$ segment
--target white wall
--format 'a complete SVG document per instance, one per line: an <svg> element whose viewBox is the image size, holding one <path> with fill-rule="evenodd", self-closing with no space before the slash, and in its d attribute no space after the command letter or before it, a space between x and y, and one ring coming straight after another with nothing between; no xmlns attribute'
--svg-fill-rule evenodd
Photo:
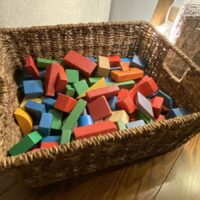
<svg viewBox="0 0 200 200"><path fill-rule="evenodd" d="M0 0L0 27L20 27L38 25L63 24L69 23L90 22L108 21L109 17L110 8L111 0Z"/></svg>
<svg viewBox="0 0 200 200"><path fill-rule="evenodd" d="M111 6L110 19L111 21L122 20L145 20L150 21L154 11L157 4L158 0L112 0Z"/></svg>

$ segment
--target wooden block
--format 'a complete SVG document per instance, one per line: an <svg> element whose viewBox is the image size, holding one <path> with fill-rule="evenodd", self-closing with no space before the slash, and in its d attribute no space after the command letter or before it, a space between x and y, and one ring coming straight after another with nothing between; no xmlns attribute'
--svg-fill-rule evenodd
<svg viewBox="0 0 200 200"><path fill-rule="evenodd" d="M143 77L144 75L144 71L136 68L130 68L129 71L125 71L115 70L111 72L111 76L112 80L113 80L117 82L122 82L126 81L139 79Z"/></svg>
<svg viewBox="0 0 200 200"><path fill-rule="evenodd" d="M126 127L125 123L121 120L117 122L117 126L119 131L122 130L126 129Z"/></svg>
<svg viewBox="0 0 200 200"><path fill-rule="evenodd" d="M96 63L97 61L97 59L93 58L95 57L89 56L87 58Z"/></svg>
<svg viewBox="0 0 200 200"><path fill-rule="evenodd" d="M89 77L88 80L89 84L92 85L97 82L102 78L100 77Z"/></svg>
<svg viewBox="0 0 200 200"><path fill-rule="evenodd" d="M42 99L40 98L24 98L20 104L20 106L18 106L22 109L25 109L25 105L27 101L31 100L38 103L42 103Z"/></svg>
<svg viewBox="0 0 200 200"><path fill-rule="evenodd" d="M131 80L127 81L121 82L116 83L116 84L120 89L125 88L126 89L130 89L134 87L135 83L135 81Z"/></svg>
<svg viewBox="0 0 200 200"><path fill-rule="evenodd" d="M120 98L122 99L118 100L116 104L119 109L124 110L129 114L133 113L136 109L136 107L132 99L128 94L125 98Z"/></svg>
<svg viewBox="0 0 200 200"><path fill-rule="evenodd" d="M130 122L126 125L128 129L129 128L133 128L138 127L145 125L145 122L142 120L138 120L136 121Z"/></svg>
<svg viewBox="0 0 200 200"><path fill-rule="evenodd" d="M72 133L71 134L71 130L62 130L61 139L60 144L66 144L70 142Z"/></svg>
<svg viewBox="0 0 200 200"><path fill-rule="evenodd" d="M63 113L57 110L52 109L48 111L50 112L48 113L51 113L53 117L51 126L52 132L57 131L59 131L61 129L62 125L62 121Z"/></svg>
<svg viewBox="0 0 200 200"><path fill-rule="evenodd" d="M140 57L136 55L135 54L131 62L131 66L133 67L137 67L141 69L145 69L146 66L144 60Z"/></svg>
<svg viewBox="0 0 200 200"><path fill-rule="evenodd" d="M33 122L31 117L30 116L27 112L20 108L17 108L14 113L14 115L21 130L24 136L31 132L33 126Z"/></svg>
<svg viewBox="0 0 200 200"><path fill-rule="evenodd" d="M35 131L33 132L32 132L27 135L23 138L17 143L13 146L11 148L8 152L10 155L14 156L25 152L31 149L32 148L38 143L42 140L42 136L36 131Z"/></svg>
<svg viewBox="0 0 200 200"><path fill-rule="evenodd" d="M67 83L66 88L65 94L68 96L73 97L75 93L75 89L69 84L68 85Z"/></svg>
<svg viewBox="0 0 200 200"><path fill-rule="evenodd" d="M97 64L86 57L85 57L79 53L75 51L71 50L70 50L64 58L64 59L66 63L67 64L74 67L76 69L83 73L83 75L87 76L88 78L91 75L97 65Z"/></svg>
<svg viewBox="0 0 200 200"><path fill-rule="evenodd" d="M39 122L41 118L43 112L44 114L46 111L45 105L40 103L39 103L29 100L25 105L25 109L30 115L35 123Z"/></svg>
<svg viewBox="0 0 200 200"><path fill-rule="evenodd" d="M45 106L47 111L53 108L54 108L54 103L55 105L56 100L52 98L44 98L43 97L42 102Z"/></svg>
<svg viewBox="0 0 200 200"><path fill-rule="evenodd" d="M99 56L98 60L97 75L98 76L104 77L109 75L110 69L110 65L108 57L100 56Z"/></svg>
<svg viewBox="0 0 200 200"><path fill-rule="evenodd" d="M50 135L52 121L53 119L53 117L51 113L42 113L41 119L39 125L39 130L38 128L39 133L43 136L47 136Z"/></svg>
<svg viewBox="0 0 200 200"><path fill-rule="evenodd" d="M54 97L55 95L56 82L57 80L59 64L57 63L53 63L49 65L46 70L45 75L44 88L45 86L45 94L46 96L50 96Z"/></svg>
<svg viewBox="0 0 200 200"><path fill-rule="evenodd" d="M164 103L163 101L164 106L166 106L168 108L173 108L174 104L174 102L171 96L168 95L168 94L161 90L158 90L156 93L156 95L164 98Z"/></svg>
<svg viewBox="0 0 200 200"><path fill-rule="evenodd" d="M118 96L117 97L119 101L125 99L129 94L129 90L125 89L120 89L118 93Z"/></svg>
<svg viewBox="0 0 200 200"><path fill-rule="evenodd" d="M59 144L58 142L41 142L40 148L50 148L56 146L60 145Z"/></svg>
<svg viewBox="0 0 200 200"><path fill-rule="evenodd" d="M156 119L160 114L162 109L162 108L164 100L164 98L162 97L157 96L155 97L150 100L153 110L153 112Z"/></svg>
<svg viewBox="0 0 200 200"><path fill-rule="evenodd" d="M86 126L94 123L94 122L91 116L87 114L82 114L84 115L81 115L78 121L78 126Z"/></svg>
<svg viewBox="0 0 200 200"><path fill-rule="evenodd" d="M99 122L91 125L79 127L78 128L74 128L74 134L76 139L88 138L92 136L96 136L102 134L111 133L115 131L117 131L117 127L114 122L109 121L105 121L103 122Z"/></svg>
<svg viewBox="0 0 200 200"><path fill-rule="evenodd" d="M108 103L105 97L106 96L101 96L92 101L88 103L87 108L88 106L88 110L91 116L94 121L105 118L111 116L112 112Z"/></svg>
<svg viewBox="0 0 200 200"><path fill-rule="evenodd" d="M32 56L28 55L25 57L25 69L31 74L34 79L38 79L40 74L38 69L37 68L33 59Z"/></svg>
<svg viewBox="0 0 200 200"><path fill-rule="evenodd" d="M36 59L37 63L37 66L41 68L47 68L50 64L59 62L57 60L53 60L44 58L38 58Z"/></svg>
<svg viewBox="0 0 200 200"><path fill-rule="evenodd" d="M120 62L120 64L122 71L129 71L130 67L129 69L130 66L130 63L128 62Z"/></svg>
<svg viewBox="0 0 200 200"><path fill-rule="evenodd" d="M115 55L116 56L109 56L108 59L109 57L110 66L119 66L120 64L121 58L119 56Z"/></svg>
<svg viewBox="0 0 200 200"><path fill-rule="evenodd" d="M118 111L113 111L111 116L105 119L107 121L109 121L116 122L121 120L122 121L126 124L129 122L129 117L125 111L123 110L116 110Z"/></svg>
<svg viewBox="0 0 200 200"><path fill-rule="evenodd" d="M155 120L156 121L161 121L165 120L165 116L160 114Z"/></svg>
<svg viewBox="0 0 200 200"><path fill-rule="evenodd" d="M47 136L43 138L41 142L56 142L60 143L61 139L61 136Z"/></svg>
<svg viewBox="0 0 200 200"><path fill-rule="evenodd" d="M43 95L43 89L41 80L24 80L23 83L25 97L31 98L40 97Z"/></svg>
<svg viewBox="0 0 200 200"><path fill-rule="evenodd" d="M82 99L79 99L78 101L71 112L70 112L68 116L63 122L62 130L71 130L74 126L78 120L78 119L84 110L87 104L87 102Z"/></svg>
<svg viewBox="0 0 200 200"><path fill-rule="evenodd" d="M110 107L112 110L113 111L117 110L116 109L116 104L118 100L119 99L115 96L114 96L110 98L108 102Z"/></svg>
<svg viewBox="0 0 200 200"><path fill-rule="evenodd" d="M140 111L137 111L136 115L137 119L138 120L142 120L147 124L151 123L154 121L152 119L148 117Z"/></svg>
<svg viewBox="0 0 200 200"><path fill-rule="evenodd" d="M113 96L117 95L118 91L119 91L119 87L115 85L111 85L113 86L108 86L92 90L90 90L86 92L86 96L89 101L91 101L100 96L106 96L104 97L109 98Z"/></svg>
<svg viewBox="0 0 200 200"><path fill-rule="evenodd" d="M148 117L152 119L154 118L154 115L151 103L148 99L139 92L136 93L135 101L137 108Z"/></svg>
<svg viewBox="0 0 200 200"><path fill-rule="evenodd" d="M177 107L179 108L174 108L170 110L170 111L167 115L167 116L165 117L170 118L186 115L189 114L185 109L180 107L181 108Z"/></svg>
<svg viewBox="0 0 200 200"><path fill-rule="evenodd" d="M85 97L86 93L86 92L97 89L102 88L106 86L107 86L107 84L105 80L105 78L101 78L100 80L95 83L82 94L77 97L78 99L81 98Z"/></svg>
<svg viewBox="0 0 200 200"><path fill-rule="evenodd" d="M58 69L58 73L57 77L56 84L55 88L56 92L60 92L64 91L68 81L66 73L62 65L58 64L57 63Z"/></svg>
<svg viewBox="0 0 200 200"><path fill-rule="evenodd" d="M83 80L79 81L73 84L73 86L75 89L78 95L80 95L84 93L86 92L84 91L87 91L89 87L86 81L87 80Z"/></svg>
<svg viewBox="0 0 200 200"><path fill-rule="evenodd" d="M57 97L57 99L54 105L54 109L55 108L63 112L69 113L73 109L77 102L77 100L71 97L65 95L61 93L59 93Z"/></svg>
<svg viewBox="0 0 200 200"><path fill-rule="evenodd" d="M129 62L129 64L132 60L132 58L125 57L120 60L123 62Z"/></svg>
<svg viewBox="0 0 200 200"><path fill-rule="evenodd" d="M68 83L74 83L79 81L79 71L77 70L70 69L66 69L66 73L68 78Z"/></svg>

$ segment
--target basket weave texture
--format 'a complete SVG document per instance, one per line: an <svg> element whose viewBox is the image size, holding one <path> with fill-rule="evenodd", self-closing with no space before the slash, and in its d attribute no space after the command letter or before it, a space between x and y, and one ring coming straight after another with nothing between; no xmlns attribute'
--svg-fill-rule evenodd
<svg viewBox="0 0 200 200"><path fill-rule="evenodd" d="M170 43L161 35L147 22L140 21L136 22L126 22L87 24L46 26L38 27L10 29L0 29L0 128L0 170L6 170L20 175L29 186L35 187L51 183L68 178L72 178L125 163L128 163L142 159L152 157L176 148L185 142L200 131L200 95L199 91L200 87L200 72L198 67L182 52ZM165 91L175 98L178 106L182 106L192 113L188 115L150 124L145 126L121 131L95 137L75 141L48 149L44 149L34 152L29 152L16 156L7 157L7 151L14 143L18 142L21 136L19 128L15 122L13 116L13 111L19 106L16 80L20 79L19 72L23 65L23 59L25 55L30 54L35 57L42 57L56 59L62 58L70 49L74 49L87 56L110 55L118 55L122 57L132 56L136 53L140 55L146 60L148 67L146 72L155 79L161 89ZM169 69L170 62L165 63L165 59L168 54L173 54L186 65L188 69L181 78L177 78Z"/></svg>

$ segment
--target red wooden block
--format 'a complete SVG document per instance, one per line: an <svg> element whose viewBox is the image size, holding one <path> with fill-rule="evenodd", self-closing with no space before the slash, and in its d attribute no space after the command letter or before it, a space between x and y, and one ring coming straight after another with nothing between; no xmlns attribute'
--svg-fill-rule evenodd
<svg viewBox="0 0 200 200"><path fill-rule="evenodd" d="M86 76L90 76L91 74L94 70L97 64L86 57L85 57L79 53L75 51L71 50L70 50L64 58L64 59L66 63L67 64L74 67L76 69L80 70L80 72L81 72Z"/></svg>
<svg viewBox="0 0 200 200"><path fill-rule="evenodd" d="M58 146L60 144L57 142L41 142L41 143L40 147L43 148L50 148L54 146Z"/></svg>
<svg viewBox="0 0 200 200"><path fill-rule="evenodd" d="M89 103L88 102L87 108L88 106L88 110L94 121L108 117L112 115L112 112L106 98L104 97L106 96L101 96L99 97L93 101Z"/></svg>
<svg viewBox="0 0 200 200"><path fill-rule="evenodd" d="M165 116L160 114L155 120L156 121L161 121L165 120Z"/></svg>
<svg viewBox="0 0 200 200"><path fill-rule="evenodd" d="M86 126L84 126L72 129L74 130L74 132L75 138L78 139L87 138L92 136L96 136L100 134L104 134L109 133L116 131L117 131L117 127L115 123L110 121L104 121L102 122L98 122L94 124Z"/></svg>
<svg viewBox="0 0 200 200"><path fill-rule="evenodd" d="M136 107L134 103L132 98L128 95L128 96L123 99L119 100L116 104L120 109L124 110L128 113L130 114L134 112L136 109Z"/></svg>
<svg viewBox="0 0 200 200"><path fill-rule="evenodd" d="M73 98L60 93L59 93L56 101L54 105L55 108L63 112L69 113L74 107L77 102L78 101Z"/></svg>
<svg viewBox="0 0 200 200"><path fill-rule="evenodd" d="M25 67L30 74L31 74L34 79L38 79L40 74L38 69L37 68L33 59L32 56L28 55L25 57Z"/></svg>
<svg viewBox="0 0 200 200"><path fill-rule="evenodd" d="M162 109L163 101L164 103L164 98L159 96L157 96L151 99L151 103L153 110L155 118L157 118L160 114Z"/></svg>
<svg viewBox="0 0 200 200"><path fill-rule="evenodd" d="M121 100L126 98L129 94L129 90L122 88L124 89L120 89L119 93L118 91L118 97L117 95L118 100Z"/></svg>
<svg viewBox="0 0 200 200"><path fill-rule="evenodd" d="M119 66L120 64L121 58L119 56L115 55L116 56L109 56L108 59L109 57L110 66Z"/></svg>
<svg viewBox="0 0 200 200"><path fill-rule="evenodd" d="M51 66L50 64L46 70L45 75L45 84L44 82L45 88L45 95L48 96L53 96L51 97L55 96L55 91L56 83L58 74L58 70L59 66L58 68L59 63L52 63Z"/></svg>
<svg viewBox="0 0 200 200"><path fill-rule="evenodd" d="M107 98L117 95L118 91L119 91L119 87L116 85L109 85L111 86L107 86L93 90L91 90L86 93L86 98L87 96L88 101L94 100L96 98L100 96L105 96Z"/></svg>
<svg viewBox="0 0 200 200"><path fill-rule="evenodd" d="M136 92L139 92L146 97L151 95L155 93L158 89L158 87L154 80L150 77L146 76L141 80L130 90L129 94L132 99L134 99Z"/></svg>
<svg viewBox="0 0 200 200"><path fill-rule="evenodd" d="M129 71L129 69L130 63L128 62L120 62L120 65L122 69L122 71Z"/></svg>
<svg viewBox="0 0 200 200"><path fill-rule="evenodd" d="M68 81L66 73L62 65L58 64L58 74L56 84L56 92L63 92L61 91L65 90L66 85Z"/></svg>

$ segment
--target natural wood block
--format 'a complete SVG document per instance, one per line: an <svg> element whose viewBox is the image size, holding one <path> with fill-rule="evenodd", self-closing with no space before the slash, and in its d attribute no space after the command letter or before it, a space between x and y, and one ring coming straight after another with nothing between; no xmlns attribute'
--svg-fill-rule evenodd
<svg viewBox="0 0 200 200"><path fill-rule="evenodd" d="M105 119L107 121L117 122L121 120L122 121L126 124L129 122L129 117L127 113L123 110L116 110L118 111L113 111L111 116Z"/></svg>
<svg viewBox="0 0 200 200"><path fill-rule="evenodd" d="M108 57L100 56L99 56L98 60L97 75L97 76L104 77L109 75L110 71L110 66L109 59Z"/></svg>

